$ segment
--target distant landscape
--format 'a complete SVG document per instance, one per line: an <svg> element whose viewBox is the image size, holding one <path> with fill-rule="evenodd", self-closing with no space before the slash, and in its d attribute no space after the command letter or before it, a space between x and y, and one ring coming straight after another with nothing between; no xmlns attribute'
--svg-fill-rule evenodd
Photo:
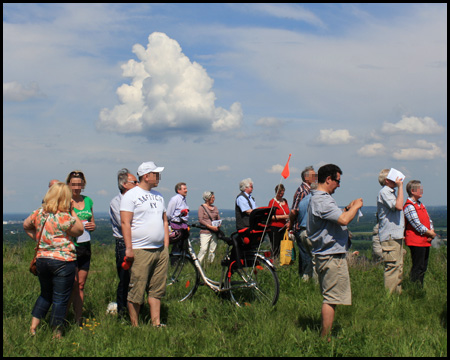
<svg viewBox="0 0 450 360"><path fill-rule="evenodd" d="M350 223L349 228L353 235L352 241L354 250L365 250L371 248L372 230L376 222L376 206L368 206L362 208L363 215L359 219L355 219ZM23 220L30 214L25 213L15 214L3 214L3 239L4 243L13 243L30 240L26 235L22 227ZM104 212L97 212L95 216L97 228L92 237L94 243L109 244L113 242L111 227L108 213ZM447 239L447 206L429 206L427 208L434 225L437 234L442 240ZM235 231L235 215L234 210L221 210L220 215L223 220L222 229L227 236ZM191 224L198 221L198 214L196 210L192 210L190 213ZM199 237L198 233L199 229L191 228L191 236L194 240Z"/></svg>

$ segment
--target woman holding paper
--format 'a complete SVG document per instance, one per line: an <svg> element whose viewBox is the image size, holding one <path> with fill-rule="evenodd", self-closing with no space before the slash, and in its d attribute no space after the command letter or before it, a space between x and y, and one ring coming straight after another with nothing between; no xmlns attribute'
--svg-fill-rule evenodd
<svg viewBox="0 0 450 360"><path fill-rule="evenodd" d="M198 212L199 223L207 227L207 229L200 230L200 249L198 257L199 261L202 263L205 256L208 251L208 245L209 247L208 262L212 263L216 254L214 254L218 241L218 234L221 222L219 212L217 207L213 205L215 200L214 192L208 191L203 192L203 200L206 202L200 206Z"/></svg>
<svg viewBox="0 0 450 360"><path fill-rule="evenodd" d="M72 171L67 177L66 182L72 190L72 196L75 212L84 225L84 231L82 235L77 238L77 244L76 248L77 256L77 271L74 285L71 297L73 304L76 320L78 325L82 326L82 309L84 301L84 287L87 279L90 266L91 254L91 250L90 233L96 229L96 225L94 219L93 206L93 202L91 198L87 196L81 195L81 191L85 188L86 182L84 174L80 171Z"/></svg>

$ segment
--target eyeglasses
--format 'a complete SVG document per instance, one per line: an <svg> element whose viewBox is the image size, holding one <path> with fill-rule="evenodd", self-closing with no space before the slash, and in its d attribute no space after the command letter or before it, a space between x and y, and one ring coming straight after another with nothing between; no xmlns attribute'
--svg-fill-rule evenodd
<svg viewBox="0 0 450 360"><path fill-rule="evenodd" d="M139 184L139 181L127 181L127 183L132 183L136 185Z"/></svg>
<svg viewBox="0 0 450 360"><path fill-rule="evenodd" d="M331 179L334 181L339 185L340 185L340 180L335 179Z"/></svg>

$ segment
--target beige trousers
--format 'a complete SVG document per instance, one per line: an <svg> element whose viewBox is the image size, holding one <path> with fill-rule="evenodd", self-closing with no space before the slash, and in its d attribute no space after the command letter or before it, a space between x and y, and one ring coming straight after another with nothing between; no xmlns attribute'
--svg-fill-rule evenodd
<svg viewBox="0 0 450 360"><path fill-rule="evenodd" d="M384 262L384 285L391 293L395 292L400 294L402 291L402 286L401 288L403 273L403 238L401 239L393 239L381 242L383 262Z"/></svg>

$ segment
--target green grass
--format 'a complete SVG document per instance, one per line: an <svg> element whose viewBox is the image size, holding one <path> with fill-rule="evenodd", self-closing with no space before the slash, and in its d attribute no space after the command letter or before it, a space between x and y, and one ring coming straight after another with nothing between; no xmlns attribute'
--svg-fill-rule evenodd
<svg viewBox="0 0 450 360"><path fill-rule="evenodd" d="M149 323L149 305L143 306L139 328L132 328L128 322L106 314L107 304L115 299L117 280L113 245L101 246L94 243L90 274L86 286L86 297L83 314L86 318L86 325L81 329L74 325L72 310L68 319L71 323L62 340L52 340L52 333L47 321L43 321L35 337L28 336L32 308L39 293L39 280L28 272L28 265L34 253L31 241L25 245L3 245L3 356L65 356L240 356L356 356L447 356L447 248L432 249L423 291L407 281L410 268L409 249L405 261L404 291L402 295L388 295L383 288L383 267L364 263L350 268L353 306L337 306L331 343L319 339L321 298L317 285L300 281L297 272L297 264L278 269L281 290L279 301L275 307L250 306L237 308L202 285L191 301L183 303L162 300L162 320L169 326L164 329L153 329ZM217 274L220 266L212 266L208 271ZM216 262L221 261L218 254Z"/></svg>

